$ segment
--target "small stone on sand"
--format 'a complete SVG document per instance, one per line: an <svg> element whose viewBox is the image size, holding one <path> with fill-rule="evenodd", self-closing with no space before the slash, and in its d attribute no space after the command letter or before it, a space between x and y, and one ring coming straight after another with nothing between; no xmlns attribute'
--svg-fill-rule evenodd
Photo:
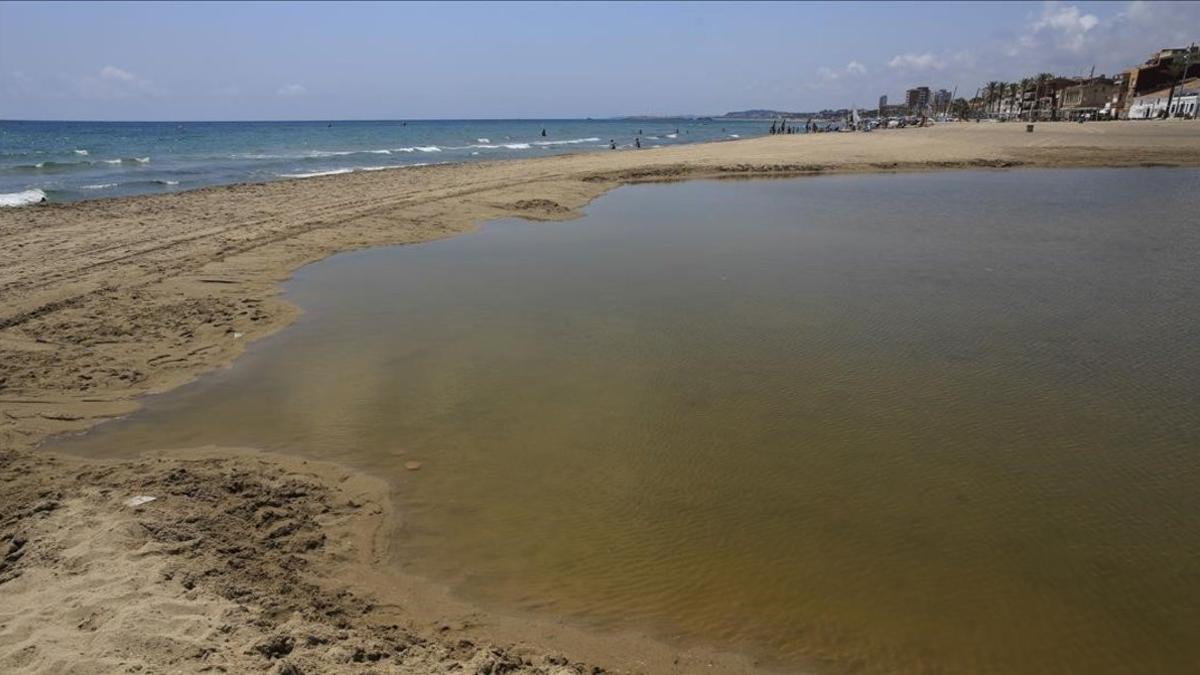
<svg viewBox="0 0 1200 675"><path fill-rule="evenodd" d="M407 470L411 471L415 471L421 469L421 462L415 461L407 461L404 465Z"/></svg>

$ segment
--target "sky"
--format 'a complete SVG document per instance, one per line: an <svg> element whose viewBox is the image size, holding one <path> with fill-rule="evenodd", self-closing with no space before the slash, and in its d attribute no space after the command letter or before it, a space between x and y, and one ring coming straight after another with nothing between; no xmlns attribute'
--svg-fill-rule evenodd
<svg viewBox="0 0 1200 675"><path fill-rule="evenodd" d="M912 85L955 90L969 97L988 80L1012 80L1046 71L1065 75L1114 72L1145 60L1155 49L1200 41L1200 2L728 3L237 3L0 2L0 119L153 120L568 118L647 114L714 114L750 108L802 111L852 106L873 108L883 93L896 103Z"/></svg>

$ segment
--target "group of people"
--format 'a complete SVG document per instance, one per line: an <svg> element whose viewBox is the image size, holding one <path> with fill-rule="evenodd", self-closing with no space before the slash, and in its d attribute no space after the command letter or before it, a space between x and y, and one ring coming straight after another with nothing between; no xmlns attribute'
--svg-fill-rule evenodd
<svg viewBox="0 0 1200 675"><path fill-rule="evenodd" d="M769 130L769 135L786 134L791 134L796 133L796 127L790 124L785 120L780 120L773 122ZM807 122L806 124L806 130L807 128Z"/></svg>
<svg viewBox="0 0 1200 675"><path fill-rule="evenodd" d="M769 135L804 133L814 133L822 130L817 123L810 119L805 122L802 133L798 127L793 124L789 124L788 120L780 120L773 122L769 130Z"/></svg>
<svg viewBox="0 0 1200 675"><path fill-rule="evenodd" d="M640 149L642 146L640 140L640 136L643 132L642 129L638 129L635 138L634 147ZM614 139L610 139L609 146L611 150L616 150L618 147ZM677 127L674 132L676 136L680 133ZM686 130L684 133L688 133Z"/></svg>

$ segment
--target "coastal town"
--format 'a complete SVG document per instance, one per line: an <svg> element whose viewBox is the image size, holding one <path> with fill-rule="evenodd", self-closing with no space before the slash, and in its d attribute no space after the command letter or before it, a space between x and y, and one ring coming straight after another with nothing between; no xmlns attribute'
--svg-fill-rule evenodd
<svg viewBox="0 0 1200 675"><path fill-rule="evenodd" d="M1200 93L1200 49L1194 44L1188 48L1161 48L1144 62L1110 76L1064 77L1045 72L1016 82L989 81L970 101L954 100L950 112L958 112L960 117L1031 121L1134 120L1176 118L1195 119L1197 115L1197 100Z"/></svg>
<svg viewBox="0 0 1200 675"><path fill-rule="evenodd" d="M809 123L808 128L819 130L865 129L922 125L932 121L980 120L1037 122L1060 121L1143 120L1176 118L1194 120L1200 112L1200 48L1194 43L1187 47L1161 48L1145 61L1112 75L1094 74L1066 76L1043 72L1013 81L990 81L978 88L971 97L959 96L957 90L919 85L907 89L902 100L893 103L887 94L881 95L875 109L841 108L813 112L787 113L765 110L752 110L726 114L725 118L757 118L778 120L777 129L792 128L794 119L827 120L825 124Z"/></svg>

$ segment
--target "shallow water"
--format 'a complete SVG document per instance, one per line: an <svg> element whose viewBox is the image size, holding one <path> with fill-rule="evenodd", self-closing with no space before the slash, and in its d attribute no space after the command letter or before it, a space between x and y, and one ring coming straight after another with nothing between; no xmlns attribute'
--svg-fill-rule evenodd
<svg viewBox="0 0 1200 675"><path fill-rule="evenodd" d="M290 329L256 345L233 368L149 401L136 415L65 444L71 451L102 454L212 443L261 446L346 462L398 480L406 519L400 550L404 563L490 608L555 616L743 650L786 668L883 673L1186 673L1200 665L1200 360L1200 171L1142 169L954 173L624 187L592 203L583 219L560 223L496 222L473 234L434 243L343 254L299 271L286 290L308 312ZM424 462L420 472L403 472L407 459Z"/></svg>
<svg viewBox="0 0 1200 675"><path fill-rule="evenodd" d="M709 119L589 120L440 120L245 122L72 122L0 120L0 206L32 203L44 196L50 201L73 201L105 197L172 192L206 186L399 168L438 163L534 157L571 152L608 151L611 141L623 149L633 148L638 138L644 148L757 136L767 133L770 122Z"/></svg>

